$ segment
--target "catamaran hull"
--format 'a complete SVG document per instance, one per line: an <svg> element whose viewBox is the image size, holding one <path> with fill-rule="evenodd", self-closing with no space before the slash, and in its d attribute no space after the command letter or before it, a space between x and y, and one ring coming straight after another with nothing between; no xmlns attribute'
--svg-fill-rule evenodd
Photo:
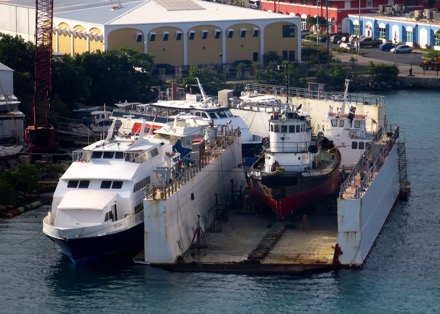
<svg viewBox="0 0 440 314"><path fill-rule="evenodd" d="M296 212L313 202L328 196L337 194L339 183L339 172L337 166L333 171L328 174L323 176L309 177L282 175L273 175L271 179L248 177L248 184L249 190L252 195L271 209L279 219L285 219Z"/></svg>

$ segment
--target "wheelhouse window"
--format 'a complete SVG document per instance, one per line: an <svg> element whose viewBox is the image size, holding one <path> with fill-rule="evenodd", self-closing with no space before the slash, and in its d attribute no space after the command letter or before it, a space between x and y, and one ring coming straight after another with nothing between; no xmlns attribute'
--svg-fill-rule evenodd
<svg viewBox="0 0 440 314"><path fill-rule="evenodd" d="M357 149L358 144L357 146L358 143L354 141L353 143L352 141L352 149Z"/></svg>
<svg viewBox="0 0 440 314"><path fill-rule="evenodd" d="M102 152L96 151L95 150L92 154L92 157L90 158L95 159L101 159L102 155Z"/></svg>
<svg viewBox="0 0 440 314"><path fill-rule="evenodd" d="M337 127L338 123L337 121L339 120L336 119L332 119L331 122L331 126L333 127Z"/></svg>
<svg viewBox="0 0 440 314"><path fill-rule="evenodd" d="M78 188L88 188L90 183L90 181L86 180L81 180L79 183Z"/></svg>
<svg viewBox="0 0 440 314"><path fill-rule="evenodd" d="M114 155L114 152L104 152L103 157L103 159L113 159Z"/></svg>
<svg viewBox="0 0 440 314"><path fill-rule="evenodd" d="M359 149L363 150L364 148L365 150L365 143L363 142L359 142Z"/></svg>
<svg viewBox="0 0 440 314"><path fill-rule="evenodd" d="M359 120L355 120L354 123L354 128L360 128L361 122Z"/></svg>
<svg viewBox="0 0 440 314"><path fill-rule="evenodd" d="M339 127L344 127L345 120L344 122L344 120L340 120L339 123Z"/></svg>
<svg viewBox="0 0 440 314"><path fill-rule="evenodd" d="M287 133L287 127L289 126L285 125L282 125L281 128L281 133Z"/></svg>
<svg viewBox="0 0 440 314"><path fill-rule="evenodd" d="M123 181L113 181L112 185L112 189L121 189L123 184Z"/></svg>
<svg viewBox="0 0 440 314"><path fill-rule="evenodd" d="M295 125L289 125L289 133L295 133Z"/></svg>

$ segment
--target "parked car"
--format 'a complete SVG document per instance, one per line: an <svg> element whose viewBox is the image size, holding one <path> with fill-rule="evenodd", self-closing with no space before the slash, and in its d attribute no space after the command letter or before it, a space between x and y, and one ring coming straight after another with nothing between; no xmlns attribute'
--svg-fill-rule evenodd
<svg viewBox="0 0 440 314"><path fill-rule="evenodd" d="M410 53L412 52L412 48L410 46L406 45L399 45L396 47L391 49L390 52L393 53L399 54L402 53Z"/></svg>
<svg viewBox="0 0 440 314"><path fill-rule="evenodd" d="M340 44L339 47L345 49L349 50L350 51L354 51L356 50L356 46L354 44L350 43L344 43L344 42Z"/></svg>
<svg viewBox="0 0 440 314"><path fill-rule="evenodd" d="M343 38L341 37L348 36L350 35L346 33L339 33L335 34L331 34L330 38L330 42L334 44L338 44L337 43Z"/></svg>
<svg viewBox="0 0 440 314"><path fill-rule="evenodd" d="M381 51L390 51L391 49L395 47L395 45L393 43L389 42L387 43L381 44L379 47Z"/></svg>
<svg viewBox="0 0 440 314"><path fill-rule="evenodd" d="M378 47L383 43L381 39L377 39L369 37L364 37L359 40L359 44L361 48L372 47Z"/></svg>

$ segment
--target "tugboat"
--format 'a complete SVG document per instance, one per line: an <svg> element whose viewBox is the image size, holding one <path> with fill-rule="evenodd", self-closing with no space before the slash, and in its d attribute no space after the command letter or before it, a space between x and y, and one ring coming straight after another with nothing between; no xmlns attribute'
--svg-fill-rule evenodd
<svg viewBox="0 0 440 314"><path fill-rule="evenodd" d="M340 152L327 138L323 137L312 139L312 130L310 120L307 114L301 114L297 111L293 112L284 111L280 113L275 112L269 121L269 137L263 140L264 153L261 157L246 173L247 181L250 193L269 207L276 214L277 218L284 220L311 202L327 196L334 195L338 192L339 180L339 168L341 160Z"/></svg>

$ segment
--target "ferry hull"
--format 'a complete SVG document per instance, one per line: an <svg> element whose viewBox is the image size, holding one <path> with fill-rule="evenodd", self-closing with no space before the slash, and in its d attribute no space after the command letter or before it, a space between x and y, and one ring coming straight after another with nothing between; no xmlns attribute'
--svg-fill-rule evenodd
<svg viewBox="0 0 440 314"><path fill-rule="evenodd" d="M334 171L325 176L311 177L295 177L290 179L295 184L282 184L278 185L274 183L283 180L275 175L271 181L274 181L272 185L264 184L264 180L259 180L251 177L247 179L250 193L267 206L274 212L279 219L285 219L299 210L305 207L313 202L322 198L336 194L338 190L339 180L339 172L337 166Z"/></svg>
<svg viewBox="0 0 440 314"><path fill-rule="evenodd" d="M67 239L55 238L47 235L74 264L79 265L90 264L107 259L114 258L121 259L133 257L143 249L143 225L141 224L127 230L113 234L98 237L71 239Z"/></svg>
<svg viewBox="0 0 440 314"><path fill-rule="evenodd" d="M43 221L43 233L58 246L61 252L71 259L74 264L81 265L95 263L107 259L118 259L131 258L141 251L143 247L143 212L139 212L133 217L126 217L125 219L117 221L109 225L101 225L72 229L62 229L53 226L53 215L49 213Z"/></svg>
<svg viewBox="0 0 440 314"><path fill-rule="evenodd" d="M237 168L241 161L241 146L236 140L219 156L208 164L173 194L163 199L155 199L148 198L144 200L145 227L144 234L145 243L144 250L144 262L148 264L166 263L164 264L175 263L190 247L193 242L198 224L203 232L213 224L217 214L217 204L224 208L232 200L232 189L237 190L244 184L244 177L243 170Z"/></svg>

